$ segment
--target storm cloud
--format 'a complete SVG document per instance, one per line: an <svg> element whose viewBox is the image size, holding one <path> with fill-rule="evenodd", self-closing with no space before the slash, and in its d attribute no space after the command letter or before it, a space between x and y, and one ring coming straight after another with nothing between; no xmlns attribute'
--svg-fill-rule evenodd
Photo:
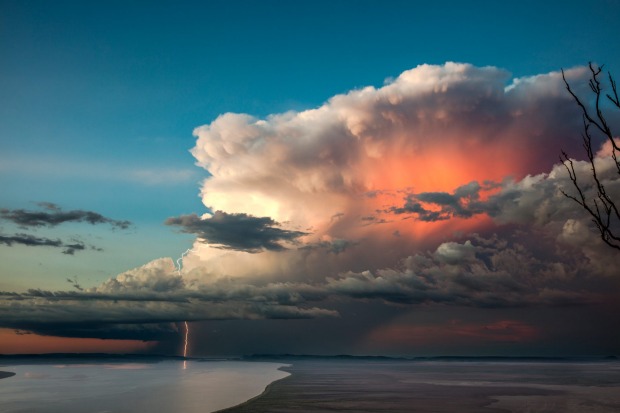
<svg viewBox="0 0 620 413"><path fill-rule="evenodd" d="M298 286L297 291L285 285L271 285L257 286L229 280L220 280L209 285L187 281L178 275L171 258L157 260L109 279L100 286L69 291L51 291L31 289L24 293L0 292L0 327L12 328L46 334L71 337L76 336L102 338L113 338L152 339L158 335L176 331L174 327L162 327L176 322L187 321L245 319L295 319L333 317L339 315L336 311L311 305L299 294L305 289L313 302L325 294L314 290L309 286Z"/></svg>
<svg viewBox="0 0 620 413"><path fill-rule="evenodd" d="M193 278L200 271L180 274L169 258L160 259L113 277L96 287L78 289L74 291L50 291L35 289L22 293L0 292L0 326L45 334L72 337L159 339L176 334L175 323L183 321L262 319L297 319L338 317L340 312L333 308L333 300L373 300L396 306L430 304L484 308L507 308L588 305L599 300L608 284L602 283L596 289L583 290L591 274L587 260L570 255L575 251L569 247L550 256L543 251L527 249L516 236L508 242L496 236L485 238L474 234L469 240L441 243L434 252L418 253L407 257L392 268L355 272L351 271L326 277L323 282L266 282L255 279L223 277L214 279ZM551 249L553 240L547 240L546 247Z"/></svg>
<svg viewBox="0 0 620 413"><path fill-rule="evenodd" d="M548 256L540 257L517 242L505 243L495 237L487 239L476 236L471 241L442 243L433 253L419 253L406 258L397 267L355 273L349 272L328 280L326 288L335 293L360 299L378 299L395 304L446 304L470 307L510 307L583 305L593 301L597 294L579 291L580 282L587 278L585 268L563 254L556 255L554 260Z"/></svg>
<svg viewBox="0 0 620 413"><path fill-rule="evenodd" d="M560 192L572 189L564 165L557 163L560 148L579 154L581 122L573 101L566 95L560 72L511 80L508 72L497 68L448 63L440 66L423 65L407 71L380 88L368 87L331 97L321 107L300 112L276 113L261 119L245 114L227 113L193 131L198 141L192 151L198 165L210 173L200 189L206 215L191 214L167 218L165 224L197 237L178 270L170 258L157 260L82 291L33 291L0 295L0 320L1 326L55 334L99 336L104 333L141 337L139 331L174 331L173 322L206 320L338 317L349 303L379 303L385 308L447 307L512 309L590 306L617 294L619 257L609 253L578 206ZM5 211L1 217L22 226L52 226L64 219L51 205L38 217L23 210ZM611 194L619 193L619 177L603 172L610 160L602 153L596 157ZM587 75L582 67L566 71L567 79L577 84ZM588 174L588 164L574 160L579 174ZM76 214L73 220L88 222L86 215ZM496 326L520 326L518 320Z"/></svg>

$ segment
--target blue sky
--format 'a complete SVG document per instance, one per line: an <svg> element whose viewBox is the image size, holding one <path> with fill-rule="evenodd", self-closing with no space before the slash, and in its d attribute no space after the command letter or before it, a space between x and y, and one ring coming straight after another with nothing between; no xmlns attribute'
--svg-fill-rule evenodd
<svg viewBox="0 0 620 413"><path fill-rule="evenodd" d="M612 42L619 34L613 19L620 7L616 1L580 2L442 2L435 5L411 1L261 2L88 2L2 1L0 142L4 160L22 164L7 183L3 203L31 202L33 189L41 198L72 201L70 191L59 192L53 173L63 174L62 185L76 185L111 212L124 213L123 206L89 188L89 181L112 186L136 202L160 200L161 207L150 202L149 210L160 208L170 214L179 206L184 212L197 208L190 179L179 185L170 177L167 191L175 202L162 201L160 188L144 187L117 175L133 168L153 170L192 170L192 158L186 152L193 144L192 130L226 112L242 112L260 116L288 110L316 107L332 95L368 85L380 86L384 80L422 63L443 64L446 60L505 68L517 76L532 75L595 61L605 63L612 69L620 64ZM48 183L37 185L43 177L32 164L39 164L41 169L51 169ZM145 214L151 218L153 211L130 211L134 221ZM80 178L72 177L70 164L83 171Z"/></svg>
<svg viewBox="0 0 620 413"><path fill-rule="evenodd" d="M615 41L620 37L620 2L615 0L538 2L448 1L434 3L413 1L53 1L18 1L0 0L0 209L37 209L36 202L52 202L67 210L92 210L112 219L132 221L134 225L125 230L81 223L36 230L39 236L76 238L105 250L63 255L53 250L20 246L0 248L0 290L23 290L34 286L51 289L66 288L66 278L78 277L83 284L92 285L158 257L177 257L193 244L194 237L163 224L167 217L207 212L199 198L200 182L209 176L188 151L195 145L194 128L210 123L225 112L248 113L257 117L318 107L332 96L370 85L377 87L422 63L441 65L448 61L503 68L517 77L546 73L595 61L620 74L620 59ZM20 232L18 227L5 221L0 227L3 233Z"/></svg>

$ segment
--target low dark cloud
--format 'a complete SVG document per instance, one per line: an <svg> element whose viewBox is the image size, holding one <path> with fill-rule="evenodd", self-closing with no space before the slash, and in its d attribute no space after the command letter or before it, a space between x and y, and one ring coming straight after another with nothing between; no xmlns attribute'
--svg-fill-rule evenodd
<svg viewBox="0 0 620 413"><path fill-rule="evenodd" d="M307 284L275 283L256 285L246 281L225 278L204 283L189 281L178 275L171 258L156 260L144 266L128 271L110 279L96 287L84 288L77 282L77 278L65 280L76 289L69 291L51 291L39 289L31 289L22 293L0 291L0 327L36 332L40 334L73 337L117 338L153 340L177 333L173 324L183 321L281 319L307 319L339 316L336 311L311 305L311 301L318 301L325 298L325 291Z"/></svg>
<svg viewBox="0 0 620 413"><path fill-rule="evenodd" d="M169 293L123 293L111 294L83 291L60 291L56 292L33 290L19 294L0 292L0 327L29 331L41 334L68 337L112 338L150 340L161 339L162 335L177 334L170 325L185 321L223 320L292 319L305 319L337 316L336 312L326 309L307 306L285 305L276 302L257 299L248 300L210 296L197 291L183 289Z"/></svg>
<svg viewBox="0 0 620 413"><path fill-rule="evenodd" d="M586 280L590 270L585 263L572 260L568 252L559 252L554 256L543 257L541 253L526 248L516 240L499 239L495 237L485 238L474 236L463 242L444 242L434 252L420 253L405 258L399 267L357 272L349 272L327 279L326 290L333 294L360 299L377 299L396 304L448 304L469 307L517 307L579 305L590 303L596 295L591 291L583 291L578 285Z"/></svg>
<svg viewBox="0 0 620 413"><path fill-rule="evenodd" d="M334 302L346 308L360 302L386 303L399 308L424 305L456 306L460 308L522 308L588 305L598 301L606 294L605 277L592 278L595 268L568 244L556 244L556 239L541 237L540 245L525 246L517 233L509 235L486 236L472 235L459 241L444 242L432 251L415 253L390 268L346 272L311 281L299 282L270 282L255 278L203 277L200 267L180 276L171 258L160 259L109 279L97 287L83 288L75 278L65 280L75 288L71 291L51 291L32 289L24 293L0 292L0 327L66 337L88 337L157 340L179 336L175 324L184 321L283 319L306 319L340 316L334 309ZM575 237L583 232L578 228L570 228L567 236ZM332 246L316 246L321 252Z"/></svg>
<svg viewBox="0 0 620 413"><path fill-rule="evenodd" d="M256 217L243 213L228 213L221 211L216 211L212 217L204 219L195 214L185 215L169 218L165 221L165 225L180 226L182 232L194 234L201 240L218 248L229 249L254 253L265 250L278 251L286 249L283 243L295 243L298 238L307 234L303 232L287 230L280 228L278 223L269 217Z"/></svg>
<svg viewBox="0 0 620 413"><path fill-rule="evenodd" d="M162 340L178 338L179 334L179 330L176 323L169 322L165 323L125 324L120 324L92 321L84 323L36 323L24 324L24 327L28 328L29 333L33 333L46 336L58 336L74 338L89 338L151 341L154 340Z"/></svg>
<svg viewBox="0 0 620 413"><path fill-rule="evenodd" d="M125 220L115 220L104 216L96 212L84 210L77 210L63 211L58 205L47 202L42 202L38 204L43 210L35 211L20 209L0 209L0 218L4 220L12 222L17 225L24 228L33 227L41 227L45 226L52 227L63 223L72 222L85 222L92 225L101 224L108 224L115 228L122 229L128 229L132 222Z"/></svg>

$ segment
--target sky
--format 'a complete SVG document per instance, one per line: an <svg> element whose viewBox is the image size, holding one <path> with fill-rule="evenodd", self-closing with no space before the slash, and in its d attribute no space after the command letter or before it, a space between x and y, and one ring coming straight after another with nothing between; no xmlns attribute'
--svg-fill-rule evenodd
<svg viewBox="0 0 620 413"><path fill-rule="evenodd" d="M79 352L143 352L180 354L187 320L190 327L189 355L231 355L264 353L424 355L601 355L620 353L620 334L617 328L620 254L604 245L585 212L560 192L573 189L559 155L565 149L585 183L590 170L581 146L582 116L562 82L561 68L576 92L588 103L588 61L618 73L619 1L469 2L356 1L58 2L0 0L0 353ZM596 160L610 193L620 199L620 183L601 140L596 136ZM619 113L604 106L613 127Z"/></svg>

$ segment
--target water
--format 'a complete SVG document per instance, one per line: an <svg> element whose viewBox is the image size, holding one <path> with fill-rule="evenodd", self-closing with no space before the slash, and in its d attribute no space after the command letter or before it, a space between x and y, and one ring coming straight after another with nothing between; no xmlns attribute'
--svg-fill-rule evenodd
<svg viewBox="0 0 620 413"><path fill-rule="evenodd" d="M126 413L140 412L163 413L206 413L237 405L262 393L267 385L289 374L277 369L284 364L228 361L216 362L187 362L185 369L182 361L165 361L157 363L79 364L57 365L21 365L2 367L1 370L15 372L16 376L0 380L0 411L4 413Z"/></svg>

